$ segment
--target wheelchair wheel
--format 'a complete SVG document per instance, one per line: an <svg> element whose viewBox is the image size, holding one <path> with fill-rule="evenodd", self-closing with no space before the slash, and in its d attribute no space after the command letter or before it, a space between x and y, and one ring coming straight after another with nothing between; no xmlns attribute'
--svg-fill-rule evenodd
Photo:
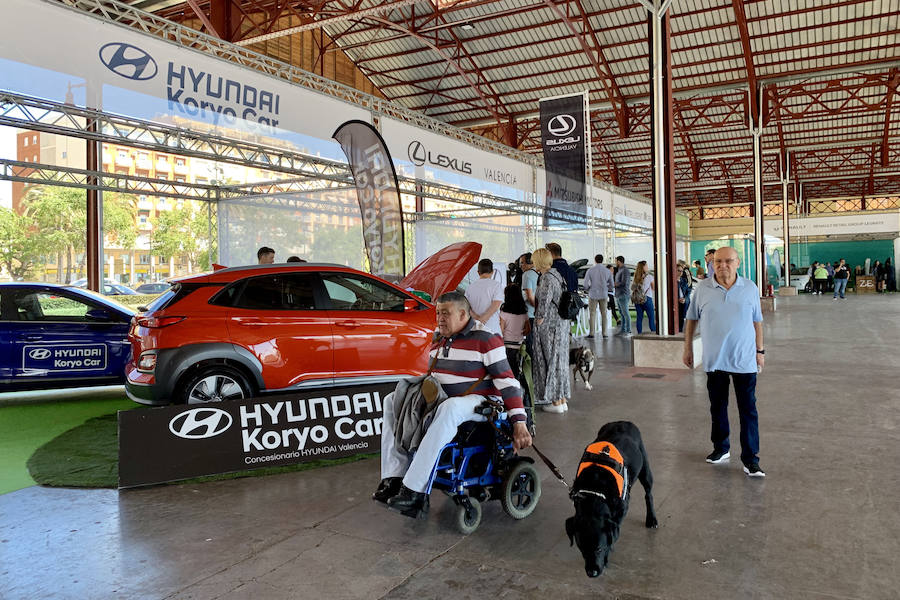
<svg viewBox="0 0 900 600"><path fill-rule="evenodd" d="M522 461L516 464L505 477L502 484L501 503L504 510L510 517L517 520L526 518L533 512L541 496L541 481L535 468L530 463Z"/></svg>
<svg viewBox="0 0 900 600"><path fill-rule="evenodd" d="M456 506L455 521L456 527L461 534L468 535L474 532L480 525L482 518L482 508L481 504L477 499L470 497L466 497Z"/></svg>

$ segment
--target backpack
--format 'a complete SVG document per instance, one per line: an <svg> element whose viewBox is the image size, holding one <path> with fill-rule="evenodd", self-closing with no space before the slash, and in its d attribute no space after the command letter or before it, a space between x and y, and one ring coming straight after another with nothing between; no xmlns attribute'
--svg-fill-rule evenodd
<svg viewBox="0 0 900 600"><path fill-rule="evenodd" d="M576 320L584 304L577 292L571 292L567 290L562 292L558 306L558 314L563 319L572 320Z"/></svg>
<svg viewBox="0 0 900 600"><path fill-rule="evenodd" d="M646 301L646 296L643 290L643 285L637 285L633 282L632 284L631 297L632 302L636 305L640 304L644 304Z"/></svg>

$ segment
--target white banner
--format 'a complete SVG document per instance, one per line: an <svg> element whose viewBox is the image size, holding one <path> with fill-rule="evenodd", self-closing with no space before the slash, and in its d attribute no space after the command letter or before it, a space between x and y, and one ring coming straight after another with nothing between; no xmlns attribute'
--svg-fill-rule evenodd
<svg viewBox="0 0 900 600"><path fill-rule="evenodd" d="M492 184L520 190L526 193L533 193L532 167L524 163L481 150L463 142L455 140L388 118L382 118L381 123L381 133L398 168L408 175L413 175L403 163L413 165L415 178L446 183L447 179L436 174L435 170L461 177L473 178Z"/></svg>
<svg viewBox="0 0 900 600"><path fill-rule="evenodd" d="M900 231L900 211L888 213L844 215L815 217L798 217L789 219L790 236L846 235L869 233L888 233ZM782 218L775 220L765 220L765 234L783 238L783 223Z"/></svg>
<svg viewBox="0 0 900 600"><path fill-rule="evenodd" d="M104 22L58 5L32 0L3 0L4 16L0 23L0 87L14 92L81 105L137 118L179 123L179 119L201 122L226 129L238 129L262 136L285 138L285 130L318 138L336 149L336 156L343 157L331 136L339 125L353 118L371 122L370 112L341 101L211 56L126 27Z"/></svg>

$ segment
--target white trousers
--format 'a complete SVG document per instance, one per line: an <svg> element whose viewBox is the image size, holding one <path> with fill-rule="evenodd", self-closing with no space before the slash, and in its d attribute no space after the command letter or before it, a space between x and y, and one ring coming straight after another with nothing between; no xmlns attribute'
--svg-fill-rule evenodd
<svg viewBox="0 0 900 600"><path fill-rule="evenodd" d="M390 477L403 477L403 485L416 492L423 492L427 489L434 466L444 446L452 440L461 424L467 421L486 421L486 417L477 414L473 411L485 400L484 396L476 394L448 398L438 406L433 419L412 459L402 448L396 446L394 433L395 427L394 396L393 392L384 398L384 405L381 444L381 473L382 479Z"/></svg>

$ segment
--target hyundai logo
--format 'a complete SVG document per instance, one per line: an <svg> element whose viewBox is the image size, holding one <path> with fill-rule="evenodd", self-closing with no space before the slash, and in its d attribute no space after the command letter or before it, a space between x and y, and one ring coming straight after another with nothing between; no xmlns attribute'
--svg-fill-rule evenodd
<svg viewBox="0 0 900 600"><path fill-rule="evenodd" d="M427 153L422 143L418 141L412 141L408 147L408 155L411 161L417 166L421 166L426 162Z"/></svg>
<svg viewBox="0 0 900 600"><path fill-rule="evenodd" d="M215 408L197 408L180 413L169 422L169 429L174 435L186 439L204 439L218 435L227 430L233 422L230 414L223 410Z"/></svg>
<svg viewBox="0 0 900 600"><path fill-rule="evenodd" d="M547 126L548 132L552 135L558 137L566 136L573 132L577 125L576 119L570 115L565 114L561 115L557 115L550 119Z"/></svg>
<svg viewBox="0 0 900 600"><path fill-rule="evenodd" d="M34 349L29 352L28 355L31 359L38 360L44 360L50 357L51 351L47 349L43 348L37 348L39 349Z"/></svg>
<svg viewBox="0 0 900 600"><path fill-rule="evenodd" d="M105 66L118 75L128 79L137 80L147 80L153 78L158 72L157 63L147 52L131 44L119 42L105 44L99 51L99 57Z"/></svg>

